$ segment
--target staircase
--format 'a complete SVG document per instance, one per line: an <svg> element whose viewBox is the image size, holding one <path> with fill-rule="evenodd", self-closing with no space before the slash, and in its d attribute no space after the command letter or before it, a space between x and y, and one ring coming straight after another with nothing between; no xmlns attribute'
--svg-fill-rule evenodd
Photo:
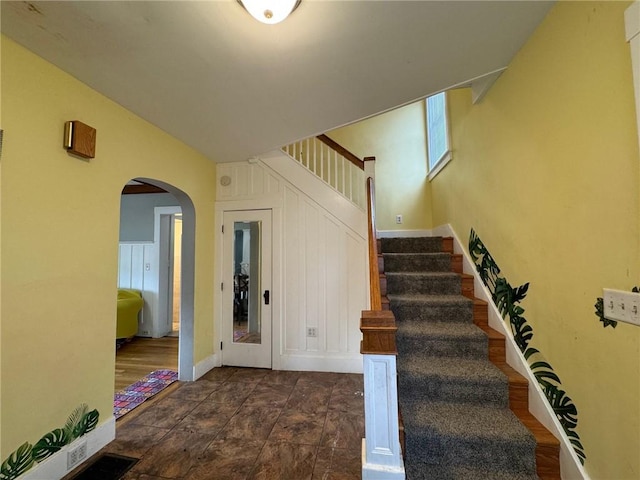
<svg viewBox="0 0 640 480"><path fill-rule="evenodd" d="M378 240L381 292L383 309L392 309L397 321L398 375L398 391L401 414L404 421L404 454L406 473L409 480L432 479L444 480L463 479L516 480L543 479L560 479L559 442L528 411L528 382L506 363L504 337L487 325L487 303L474 298L473 276L462 274L462 256L453 254L453 243L451 238L426 237L422 238L393 238Z"/></svg>

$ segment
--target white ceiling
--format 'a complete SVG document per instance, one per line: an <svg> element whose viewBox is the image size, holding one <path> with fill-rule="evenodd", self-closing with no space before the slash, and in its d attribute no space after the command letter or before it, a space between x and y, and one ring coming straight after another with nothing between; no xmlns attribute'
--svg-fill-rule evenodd
<svg viewBox="0 0 640 480"><path fill-rule="evenodd" d="M1 2L1 32L100 92L218 162L238 161L300 139L377 114L505 67L547 13L552 1L341 1L303 0L299 8L280 25L264 25L251 18L235 0L211 1L65 1Z"/></svg>

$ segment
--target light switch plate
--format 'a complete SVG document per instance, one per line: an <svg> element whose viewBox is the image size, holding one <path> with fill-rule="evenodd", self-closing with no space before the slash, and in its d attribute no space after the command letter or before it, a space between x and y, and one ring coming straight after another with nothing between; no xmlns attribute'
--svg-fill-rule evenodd
<svg viewBox="0 0 640 480"><path fill-rule="evenodd" d="M605 318L612 320L620 321L633 324L640 326L640 293L609 289L603 289L603 309Z"/></svg>

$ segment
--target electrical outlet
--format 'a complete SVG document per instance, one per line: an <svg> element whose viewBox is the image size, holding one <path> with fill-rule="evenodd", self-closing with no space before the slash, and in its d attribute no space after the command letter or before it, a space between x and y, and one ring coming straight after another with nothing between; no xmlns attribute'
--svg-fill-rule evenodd
<svg viewBox="0 0 640 480"><path fill-rule="evenodd" d="M604 289L603 301L604 313L605 318L618 321L626 322L640 326L640 294L638 293L608 289Z"/></svg>
<svg viewBox="0 0 640 480"><path fill-rule="evenodd" d="M313 327L307 327L307 337L317 337L317 328Z"/></svg>
<svg viewBox="0 0 640 480"><path fill-rule="evenodd" d="M87 442L83 441L76 446L71 449L67 452L67 469L68 471L73 469L87 458Z"/></svg>
<svg viewBox="0 0 640 480"><path fill-rule="evenodd" d="M400 214L398 215L396 215L396 224L402 224L403 220L403 216Z"/></svg>

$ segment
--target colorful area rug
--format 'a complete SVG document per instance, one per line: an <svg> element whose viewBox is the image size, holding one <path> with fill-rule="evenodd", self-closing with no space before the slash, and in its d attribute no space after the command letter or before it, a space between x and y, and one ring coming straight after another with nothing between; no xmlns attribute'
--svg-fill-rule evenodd
<svg viewBox="0 0 640 480"><path fill-rule="evenodd" d="M170 385L178 379L177 372L170 370L155 370L140 380L120 391L115 393L114 400L114 415L116 419L129 412Z"/></svg>

